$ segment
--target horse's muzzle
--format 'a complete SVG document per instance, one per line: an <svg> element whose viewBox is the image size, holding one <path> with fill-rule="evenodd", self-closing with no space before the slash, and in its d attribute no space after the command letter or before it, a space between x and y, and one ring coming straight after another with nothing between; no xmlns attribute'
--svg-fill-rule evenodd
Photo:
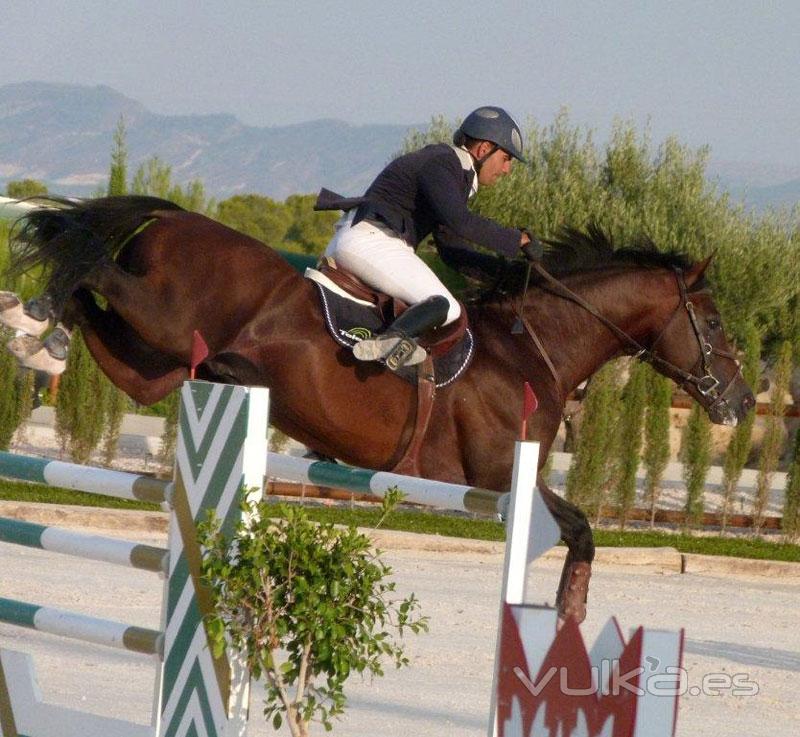
<svg viewBox="0 0 800 737"><path fill-rule="evenodd" d="M735 427L740 423L755 406L756 401L752 393L748 388L740 397L727 396L730 385L722 394L705 407L709 418L714 424Z"/></svg>

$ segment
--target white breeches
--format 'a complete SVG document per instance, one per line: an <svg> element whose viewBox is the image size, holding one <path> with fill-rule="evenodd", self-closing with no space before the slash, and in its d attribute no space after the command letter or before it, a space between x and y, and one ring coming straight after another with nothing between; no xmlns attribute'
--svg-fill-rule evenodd
<svg viewBox="0 0 800 737"><path fill-rule="evenodd" d="M436 295L444 296L449 302L448 314L444 324L450 324L460 316L460 305L435 274L415 253L413 248L389 229L371 221L362 221L352 226L355 209L344 215L337 223L334 235L326 249L325 254L369 285L411 305Z"/></svg>

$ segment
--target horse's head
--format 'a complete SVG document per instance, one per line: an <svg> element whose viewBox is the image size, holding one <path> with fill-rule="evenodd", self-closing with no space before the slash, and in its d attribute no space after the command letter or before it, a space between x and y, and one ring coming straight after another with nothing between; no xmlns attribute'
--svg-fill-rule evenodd
<svg viewBox="0 0 800 737"><path fill-rule="evenodd" d="M753 393L742 377L740 365L725 335L719 311L703 278L712 256L684 270L675 269L679 302L660 333L651 344L651 359L655 368L673 380L693 397L706 411L712 423L736 426L756 404Z"/></svg>

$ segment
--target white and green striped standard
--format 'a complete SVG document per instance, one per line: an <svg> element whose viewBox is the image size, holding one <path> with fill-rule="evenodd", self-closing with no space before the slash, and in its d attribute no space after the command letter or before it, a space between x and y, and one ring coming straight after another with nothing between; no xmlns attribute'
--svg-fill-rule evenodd
<svg viewBox="0 0 800 737"><path fill-rule="evenodd" d="M245 732L248 701L248 675L237 661L212 658L202 620L212 606L209 593L200 582L200 550L196 537L196 524L212 508L230 532L239 519L239 501L244 488L262 494L267 462L264 447L267 432L268 398L267 389L250 389L188 381L183 388L174 485L144 477L34 458L0 453L0 475L51 485L156 502L171 502L170 552L158 548L10 520L0 520L0 540L160 572L168 564L161 632L0 597L0 621L51 633L156 656L161 659L152 727L67 709L43 701L37 689L30 655L0 649L0 736L5 737L189 737L232 737Z"/></svg>
<svg viewBox="0 0 800 737"><path fill-rule="evenodd" d="M163 610L164 616L165 658L162 678L159 737L181 737L201 734L218 737L242 734L247 717L249 676L234 659L214 658L208 645L203 619L211 610L210 595L200 580L201 551L196 538L196 526L212 508L228 533L232 532L240 518L239 504L243 490L251 490L260 497L263 492L266 469L265 443L268 417L268 393L266 389L249 389L202 382L186 382L182 391L170 537L170 565Z"/></svg>

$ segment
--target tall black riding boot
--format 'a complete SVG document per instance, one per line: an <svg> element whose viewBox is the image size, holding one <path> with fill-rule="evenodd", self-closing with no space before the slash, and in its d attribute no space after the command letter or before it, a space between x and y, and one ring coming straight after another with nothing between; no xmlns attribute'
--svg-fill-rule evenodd
<svg viewBox="0 0 800 737"><path fill-rule="evenodd" d="M444 297L437 295L411 306L397 318L385 332L373 338L361 341L353 347L353 354L358 360L369 361L384 360L388 368L393 371L405 365L418 364L426 358L426 351L418 345L415 339L427 331L444 323L449 309L449 301Z"/></svg>

